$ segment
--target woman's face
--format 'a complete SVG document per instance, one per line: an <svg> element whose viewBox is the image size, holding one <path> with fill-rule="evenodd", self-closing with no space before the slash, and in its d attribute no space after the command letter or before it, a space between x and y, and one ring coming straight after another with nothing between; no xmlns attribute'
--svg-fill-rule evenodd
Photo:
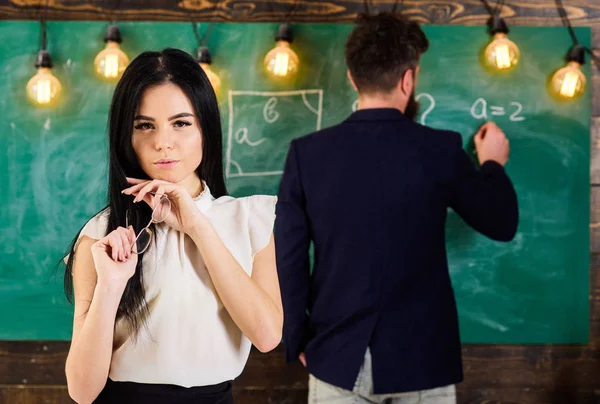
<svg viewBox="0 0 600 404"><path fill-rule="evenodd" d="M132 145L141 167L150 178L162 180L183 185L192 194L198 190L199 184L199 179L195 171L202 161L202 149L203 141L198 119L190 102L185 94L178 86L170 83L147 88L141 98L139 108L134 119Z"/></svg>

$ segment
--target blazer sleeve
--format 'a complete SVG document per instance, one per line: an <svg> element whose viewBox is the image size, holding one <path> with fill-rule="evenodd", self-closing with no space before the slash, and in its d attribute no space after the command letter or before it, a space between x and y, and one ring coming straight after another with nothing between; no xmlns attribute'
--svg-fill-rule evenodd
<svg viewBox="0 0 600 404"><path fill-rule="evenodd" d="M280 186L276 211L275 233L276 257L284 314L283 340L286 350L286 358L289 363L298 359L298 355L304 351L309 336L309 325L307 312L310 283L310 273L309 254L310 236L309 221L306 211L305 197L300 176L300 165L297 154L295 141L290 145Z"/></svg>
<svg viewBox="0 0 600 404"><path fill-rule="evenodd" d="M453 132L452 152L455 175L451 184L449 206L458 214L475 230L494 240L501 241L509 241L513 239L517 231L519 218L519 213L517 197L514 187L503 166L494 161L485 161L478 170L463 148L460 134Z"/></svg>

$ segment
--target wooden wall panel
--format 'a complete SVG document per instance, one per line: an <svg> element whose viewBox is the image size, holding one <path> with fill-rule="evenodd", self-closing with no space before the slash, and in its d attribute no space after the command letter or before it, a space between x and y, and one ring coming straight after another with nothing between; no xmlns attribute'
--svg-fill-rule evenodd
<svg viewBox="0 0 600 404"><path fill-rule="evenodd" d="M98 20L114 18L125 20L189 21L191 16L198 20L211 21L278 21L292 14L292 20L300 22L349 22L355 18L356 13L364 11L363 0L256 0L252 1L240 0L182 0L178 1L162 0L95 1L75 0L49 0L48 18L52 19L69 20ZM424 23L475 25L484 24L488 18L484 8L479 0L405 0L403 11L410 16ZM502 8L502 15L510 25L560 25L561 21L556 11L554 0L507 0ZM0 0L0 18L9 19L38 19L46 0ZM592 25L600 23L600 3L593 0L569 0L567 10L575 25ZM376 6L373 10L391 10L395 0L370 1ZM495 0L490 0L491 5L495 4Z"/></svg>

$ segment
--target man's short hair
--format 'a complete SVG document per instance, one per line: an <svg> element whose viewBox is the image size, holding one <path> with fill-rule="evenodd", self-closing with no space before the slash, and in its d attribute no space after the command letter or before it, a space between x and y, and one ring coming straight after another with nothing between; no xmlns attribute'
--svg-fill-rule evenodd
<svg viewBox="0 0 600 404"><path fill-rule="evenodd" d="M421 55L429 48L429 42L424 33L417 22L413 21L402 15L398 15L388 12L383 12L376 15L359 15L356 26L348 37L345 48L345 57L348 68L359 93L388 93L393 90L408 69L416 69Z"/></svg>

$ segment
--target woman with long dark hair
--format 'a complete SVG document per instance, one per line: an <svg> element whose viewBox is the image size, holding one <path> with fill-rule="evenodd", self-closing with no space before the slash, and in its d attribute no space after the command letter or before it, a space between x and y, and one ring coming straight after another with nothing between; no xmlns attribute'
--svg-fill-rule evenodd
<svg viewBox="0 0 600 404"><path fill-rule="evenodd" d="M243 370L252 344L265 353L280 343L283 319L275 261L273 230L275 197L257 196L236 199L226 195L222 159L222 134L217 100L207 77L200 66L185 51L166 49L160 52L145 52L132 61L116 87L110 109L108 206L90 220L73 241L66 263L65 288L75 307L72 341L66 364L69 394L78 403L232 403L231 383Z"/></svg>

